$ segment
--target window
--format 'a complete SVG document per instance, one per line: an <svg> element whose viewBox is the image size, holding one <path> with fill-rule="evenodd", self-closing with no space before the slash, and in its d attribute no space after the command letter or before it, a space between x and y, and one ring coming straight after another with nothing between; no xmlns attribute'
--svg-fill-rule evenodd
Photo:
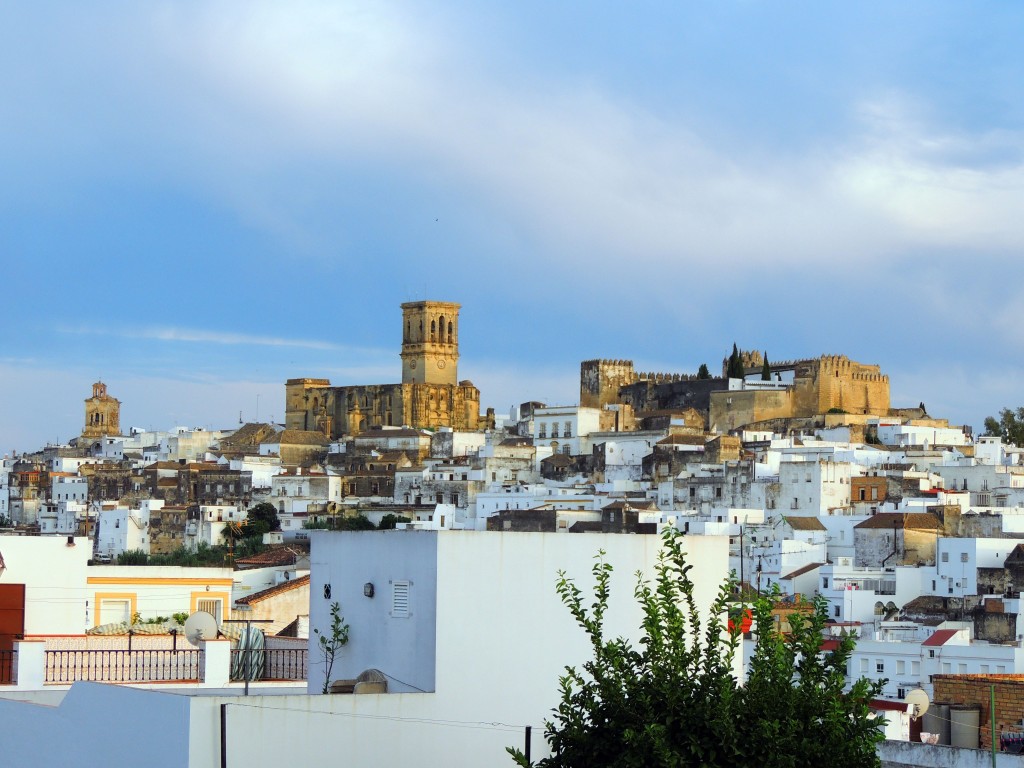
<svg viewBox="0 0 1024 768"><path fill-rule="evenodd" d="M827 589L829 585L829 578L827 577L823 577L823 582L822 587L823 589Z"/></svg>
<svg viewBox="0 0 1024 768"><path fill-rule="evenodd" d="M122 621L126 623L131 623L131 604L129 600L116 600L102 599L100 602L100 615L99 620L103 623L110 623Z"/></svg>
<svg viewBox="0 0 1024 768"><path fill-rule="evenodd" d="M951 664L949 663L942 663L942 673L945 674L950 674L951 672Z"/></svg>
<svg viewBox="0 0 1024 768"><path fill-rule="evenodd" d="M836 605L835 607L834 605L834 616L838 618L840 615L840 606Z"/></svg>
<svg viewBox="0 0 1024 768"><path fill-rule="evenodd" d="M884 674L885 670L885 665L883 660L877 660L876 663L876 674Z"/></svg>
<svg viewBox="0 0 1024 768"><path fill-rule="evenodd" d="M983 665L980 665L980 670L981 674L989 674L990 672L990 665L985 664L981 664Z"/></svg>
<svg viewBox="0 0 1024 768"><path fill-rule="evenodd" d="M404 580L402 581L392 581L392 598L391 617L396 618L407 618L411 615L410 610L410 590L411 582ZM510 522L506 520L506 525Z"/></svg>
<svg viewBox="0 0 1024 768"><path fill-rule="evenodd" d="M906 661L902 660L897 660L896 665L896 674L905 674Z"/></svg>
<svg viewBox="0 0 1024 768"><path fill-rule="evenodd" d="M911 661L911 675L920 675L920 662L916 661Z"/></svg>
<svg viewBox="0 0 1024 768"><path fill-rule="evenodd" d="M902 687L897 689L897 698L905 699L907 694L907 689Z"/></svg>
<svg viewBox="0 0 1024 768"><path fill-rule="evenodd" d="M933 649L929 649L928 654L929 654L929 658L934 658L935 656L935 650Z"/></svg>
<svg viewBox="0 0 1024 768"><path fill-rule="evenodd" d="M868 659L860 659L860 673L867 673L868 669Z"/></svg>
<svg viewBox="0 0 1024 768"><path fill-rule="evenodd" d="M967 670L967 667L965 663L958 663L957 669L957 673L960 674L966 674Z"/></svg>
<svg viewBox="0 0 1024 768"><path fill-rule="evenodd" d="M197 610L206 612L214 616L219 625L221 620L222 610L222 601L219 599L199 599L197 602Z"/></svg>
<svg viewBox="0 0 1024 768"><path fill-rule="evenodd" d="M945 563L949 562L949 553L944 551L941 555L941 562Z"/></svg>
<svg viewBox="0 0 1024 768"><path fill-rule="evenodd" d="M1006 667L1003 665L997 665L996 669L996 673L999 674L1005 674L1006 672Z"/></svg>

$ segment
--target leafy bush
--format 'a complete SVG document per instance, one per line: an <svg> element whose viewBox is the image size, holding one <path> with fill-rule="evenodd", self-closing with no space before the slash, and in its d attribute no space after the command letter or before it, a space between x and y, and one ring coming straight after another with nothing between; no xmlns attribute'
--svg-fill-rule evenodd
<svg viewBox="0 0 1024 768"><path fill-rule="evenodd" d="M862 678L844 693L846 667L855 642L844 636L835 652L820 652L827 615L825 601L818 599L811 614L790 616L791 633L783 638L774 627L771 599L759 598L752 609L757 640L746 683L742 687L733 672L741 631L738 622L728 629L727 621L732 579L721 585L706 622L699 613L679 531L666 532L653 584L640 579L634 594L644 613L639 648L623 637L606 638L604 626L612 568L600 555L593 569L596 582L594 602L586 608L581 590L561 572L555 589L590 641L594 656L579 669L569 666L560 680L561 700L544 732L552 754L534 764L539 768L579 768L594 766L690 766L708 768L754 764L768 768L815 768L828 765L866 768L880 765L875 748L882 736L868 703L882 688ZM522 753L509 747L508 751L522 767L531 765Z"/></svg>

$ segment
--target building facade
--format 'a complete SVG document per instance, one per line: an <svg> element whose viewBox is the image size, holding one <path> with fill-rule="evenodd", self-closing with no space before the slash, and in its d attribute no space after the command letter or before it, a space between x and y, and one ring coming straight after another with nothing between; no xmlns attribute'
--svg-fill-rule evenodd
<svg viewBox="0 0 1024 768"><path fill-rule="evenodd" d="M471 431L480 428L480 392L470 381L459 381L457 367L459 357L458 338L459 305L445 302L422 301L403 304L402 380L401 384L385 384L334 387L328 379L310 378L289 379L286 383L286 425L288 429L321 431L330 438L361 434L375 427L406 426L416 429L446 427Z"/></svg>

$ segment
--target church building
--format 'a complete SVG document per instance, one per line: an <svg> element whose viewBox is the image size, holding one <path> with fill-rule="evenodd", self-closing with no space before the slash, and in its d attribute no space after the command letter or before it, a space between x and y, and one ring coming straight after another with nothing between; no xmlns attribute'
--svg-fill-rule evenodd
<svg viewBox="0 0 1024 768"><path fill-rule="evenodd" d="M479 390L468 380L459 381L457 373L459 354L458 341L460 304L432 301L402 303L402 383L335 387L326 379L304 378L289 379L286 383L286 425L288 429L321 431L332 439L347 435L357 435L373 427L388 426L404 426L417 429L447 426L459 430L473 431L481 427Z"/></svg>

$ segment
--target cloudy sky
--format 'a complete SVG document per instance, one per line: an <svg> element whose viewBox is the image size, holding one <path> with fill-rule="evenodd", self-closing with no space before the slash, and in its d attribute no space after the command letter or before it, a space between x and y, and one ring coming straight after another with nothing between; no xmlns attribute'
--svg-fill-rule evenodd
<svg viewBox="0 0 1024 768"><path fill-rule="evenodd" d="M400 302L428 298L462 303L460 371L499 412L524 399L576 402L579 361L593 357L631 358L641 370L694 371L704 361L714 368L735 342L781 359L841 353L889 372L895 406L925 402L931 413L974 426L1003 406L1024 404L1024 48L1024 7L1013 3L905 2L542 3L374 2L0 2L0 248L4 305L0 371L0 453L67 439L80 432L91 383L101 378L122 402L122 427L231 426L240 418L283 418L283 380L320 375L339 385L399 381Z"/></svg>

